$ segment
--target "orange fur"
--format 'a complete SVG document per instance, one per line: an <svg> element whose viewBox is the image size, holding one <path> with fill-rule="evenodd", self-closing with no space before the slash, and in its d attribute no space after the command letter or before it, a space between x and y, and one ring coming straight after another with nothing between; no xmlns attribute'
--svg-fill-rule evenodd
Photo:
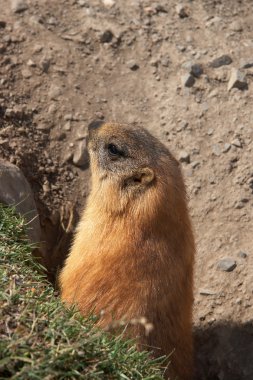
<svg viewBox="0 0 253 380"><path fill-rule="evenodd" d="M139 318L144 316L154 327L147 337L143 329L136 327L129 331L133 335L138 335L139 348L149 348L157 355L169 355L172 351L171 362L168 371L169 376L176 376L182 380L191 380L193 370L192 345L193 264L195 248L190 219L188 214L185 189L180 169L177 162L162 144L152 136L146 133L140 137L145 140L145 151L137 152L137 162L144 153L149 160L149 151L156 149L160 152L157 160L150 160L149 165L156 176L153 184L137 191L122 189L122 174L108 173L107 169L100 167L97 157L98 153L93 146L93 140L89 144L92 174L92 190L77 230L73 245L60 277L60 282L62 299L69 304L75 303L83 314L88 314L92 309L97 313L105 311L98 323L104 328L111 320ZM111 134L118 136L129 144L131 140L127 134L130 127L113 124L104 124L93 139L102 138Z"/></svg>

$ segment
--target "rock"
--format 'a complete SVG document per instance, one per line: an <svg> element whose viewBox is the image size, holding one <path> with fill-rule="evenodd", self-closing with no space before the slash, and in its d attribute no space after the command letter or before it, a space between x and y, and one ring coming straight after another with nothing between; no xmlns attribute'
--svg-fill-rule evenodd
<svg viewBox="0 0 253 380"><path fill-rule="evenodd" d="M240 62L240 68L245 69L252 68L253 66L253 59L241 59Z"/></svg>
<svg viewBox="0 0 253 380"><path fill-rule="evenodd" d="M21 214L27 221L27 233L30 240L34 243L38 243L40 240L40 225L39 218L32 192L29 184L20 169L16 166L8 162L4 161L0 159L0 202L9 205L13 205L19 214Z"/></svg>
<svg viewBox="0 0 253 380"><path fill-rule="evenodd" d="M219 270L229 272L233 271L236 267L237 266L236 261L230 258L224 258L218 262L217 267Z"/></svg>
<svg viewBox="0 0 253 380"><path fill-rule="evenodd" d="M231 145L229 143L225 143L224 146L223 150L222 151L223 153L227 153L231 148Z"/></svg>
<svg viewBox="0 0 253 380"><path fill-rule="evenodd" d="M165 67L169 67L171 63L170 58L167 56L165 56L161 58L161 65Z"/></svg>
<svg viewBox="0 0 253 380"><path fill-rule="evenodd" d="M0 20L0 28L3 29L6 27L6 22L2 20Z"/></svg>
<svg viewBox="0 0 253 380"><path fill-rule="evenodd" d="M27 62L27 65L30 67L36 67L36 63L32 60L30 58Z"/></svg>
<svg viewBox="0 0 253 380"><path fill-rule="evenodd" d="M49 17L47 21L47 24L54 26L58 25L58 22L56 18L54 17Z"/></svg>
<svg viewBox="0 0 253 380"><path fill-rule="evenodd" d="M183 87L192 87L194 85L195 81L194 77L190 74L189 73L184 75L181 78L181 82Z"/></svg>
<svg viewBox="0 0 253 380"><path fill-rule="evenodd" d="M189 153L188 153L185 151L181 151L179 155L179 161L181 162L190 163L190 157Z"/></svg>
<svg viewBox="0 0 253 380"><path fill-rule="evenodd" d="M245 259L249 256L248 255L246 252L241 251L238 253L238 257Z"/></svg>
<svg viewBox="0 0 253 380"><path fill-rule="evenodd" d="M200 162L198 161L194 161L191 163L191 167L194 169L198 167L199 165L200 167Z"/></svg>
<svg viewBox="0 0 253 380"><path fill-rule="evenodd" d="M212 151L215 156L220 156L221 154L221 150L219 145L218 144L214 144L212 147Z"/></svg>
<svg viewBox="0 0 253 380"><path fill-rule="evenodd" d="M243 27L241 22L239 21L235 21L230 24L230 29L233 31L237 32L241 32L243 31Z"/></svg>
<svg viewBox="0 0 253 380"><path fill-rule="evenodd" d="M113 38L113 34L110 30L106 30L100 37L100 42L103 43L107 43L111 42Z"/></svg>
<svg viewBox="0 0 253 380"><path fill-rule="evenodd" d="M32 73L29 69L25 68L21 71L23 77L26 79L29 79L32 75Z"/></svg>
<svg viewBox="0 0 253 380"><path fill-rule="evenodd" d="M105 116L104 115L101 111L99 111L95 112L96 119L97 118L101 120L104 120Z"/></svg>
<svg viewBox="0 0 253 380"><path fill-rule="evenodd" d="M231 71L230 77L228 85L228 91L229 91L233 88L237 88L241 90L245 90L248 89L248 85L246 79L245 74L235 68L234 67Z"/></svg>
<svg viewBox="0 0 253 380"><path fill-rule="evenodd" d="M202 289L199 291L200 295L210 296L208 295L216 295L216 292L213 291L208 289Z"/></svg>
<svg viewBox="0 0 253 380"><path fill-rule="evenodd" d="M234 146L240 148L242 148L242 144L240 140L237 138L236 138L230 143Z"/></svg>
<svg viewBox="0 0 253 380"><path fill-rule="evenodd" d="M139 65L137 64L135 60L131 60L127 62L127 67L133 71L135 71L139 69Z"/></svg>
<svg viewBox="0 0 253 380"><path fill-rule="evenodd" d="M62 91L60 87L55 85L51 85L51 86L48 93L49 99L53 100L57 100L57 99L62 93Z"/></svg>
<svg viewBox="0 0 253 380"><path fill-rule="evenodd" d="M212 17L211 15L211 19L209 16L208 18L205 25L206 25L207 28L213 27L213 26L217 28L218 25L222 22L222 18L218 16Z"/></svg>
<svg viewBox="0 0 253 380"><path fill-rule="evenodd" d="M232 60L230 56L226 55L223 55L213 60L210 64L210 66L214 68L218 68L222 66L231 64L232 62Z"/></svg>
<svg viewBox="0 0 253 380"><path fill-rule="evenodd" d="M240 201L236 201L234 204L234 208L238 210L244 208L245 204L244 203Z"/></svg>
<svg viewBox="0 0 253 380"><path fill-rule="evenodd" d="M51 129L51 125L50 123L42 122L37 125L37 129L43 131L49 131Z"/></svg>
<svg viewBox="0 0 253 380"><path fill-rule="evenodd" d="M199 78L203 73L203 68L201 64L194 64L191 66L190 73L190 74L197 78Z"/></svg>
<svg viewBox="0 0 253 380"><path fill-rule="evenodd" d="M89 157L87 147L87 145L86 138L78 143L75 151L73 155L73 163L77 166L78 166L82 167L87 165L89 161Z"/></svg>
<svg viewBox="0 0 253 380"><path fill-rule="evenodd" d="M44 58L43 56L39 63L39 66L43 72L47 73L49 69L51 62L51 60L47 57L44 56Z"/></svg>
<svg viewBox="0 0 253 380"><path fill-rule="evenodd" d="M64 124L63 129L66 131L70 131L71 129L71 125L70 121L68 121Z"/></svg>
<svg viewBox="0 0 253 380"><path fill-rule="evenodd" d="M189 16L189 13L186 7L182 4L177 4L176 7L176 11L179 17L181 18L185 18Z"/></svg>
<svg viewBox="0 0 253 380"><path fill-rule="evenodd" d="M85 0L78 0L78 4L81 6L83 6L87 5L87 1Z"/></svg>
<svg viewBox="0 0 253 380"><path fill-rule="evenodd" d="M43 49L43 46L40 44L35 44L33 50L32 49L32 54L36 54L40 53Z"/></svg>
<svg viewBox="0 0 253 380"><path fill-rule="evenodd" d="M43 192L46 193L48 193L50 190L50 185L48 181L46 180L43 184L42 189L43 187Z"/></svg>
<svg viewBox="0 0 253 380"><path fill-rule="evenodd" d="M11 0L11 10L15 13L20 13L28 9L28 6L25 0Z"/></svg>
<svg viewBox="0 0 253 380"><path fill-rule="evenodd" d="M6 45L0 43L0 54L3 54L6 50Z"/></svg>
<svg viewBox="0 0 253 380"><path fill-rule="evenodd" d="M110 8L115 4L115 0L102 0L103 4L107 7Z"/></svg>

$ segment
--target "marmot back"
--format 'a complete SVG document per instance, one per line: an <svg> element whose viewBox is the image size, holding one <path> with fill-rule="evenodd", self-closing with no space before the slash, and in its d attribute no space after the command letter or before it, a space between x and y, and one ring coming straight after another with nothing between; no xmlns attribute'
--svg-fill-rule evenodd
<svg viewBox="0 0 253 380"><path fill-rule="evenodd" d="M61 298L69 304L76 304L83 314L104 312L98 323L103 327L107 326L112 320L140 318L145 317L154 327L147 337L145 331L141 326L130 327L129 334L138 337L138 348L150 349L156 356L171 355L168 375L175 376L182 380L190 380L193 372L192 325L194 242L187 206L185 188L179 165L166 147L146 130L139 127L112 123L94 122L89 127L89 139L88 146L90 157L92 177L92 189L76 233L73 245L60 276Z"/></svg>

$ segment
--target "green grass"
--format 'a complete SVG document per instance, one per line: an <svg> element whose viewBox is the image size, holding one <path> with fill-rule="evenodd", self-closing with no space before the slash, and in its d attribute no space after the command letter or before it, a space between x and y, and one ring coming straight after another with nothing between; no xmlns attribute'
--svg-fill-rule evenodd
<svg viewBox="0 0 253 380"><path fill-rule="evenodd" d="M0 204L0 379L37 380L66 379L134 379L157 380L162 379L158 361L151 360L146 352L137 352L133 341L127 341L119 337L112 336L96 328L94 317L83 318L74 310L67 310L62 304L50 283L46 279L40 266L32 259L31 250L24 233L24 221L15 215L14 211Z"/></svg>

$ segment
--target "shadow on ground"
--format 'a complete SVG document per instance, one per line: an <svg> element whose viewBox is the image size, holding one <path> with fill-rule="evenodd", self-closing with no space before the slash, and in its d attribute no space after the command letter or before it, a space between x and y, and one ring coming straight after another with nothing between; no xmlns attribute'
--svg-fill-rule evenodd
<svg viewBox="0 0 253 380"><path fill-rule="evenodd" d="M215 325L200 329L196 328L195 333L196 361L197 375L196 380L253 380L253 321L243 324L233 324L225 321L221 321Z"/></svg>

